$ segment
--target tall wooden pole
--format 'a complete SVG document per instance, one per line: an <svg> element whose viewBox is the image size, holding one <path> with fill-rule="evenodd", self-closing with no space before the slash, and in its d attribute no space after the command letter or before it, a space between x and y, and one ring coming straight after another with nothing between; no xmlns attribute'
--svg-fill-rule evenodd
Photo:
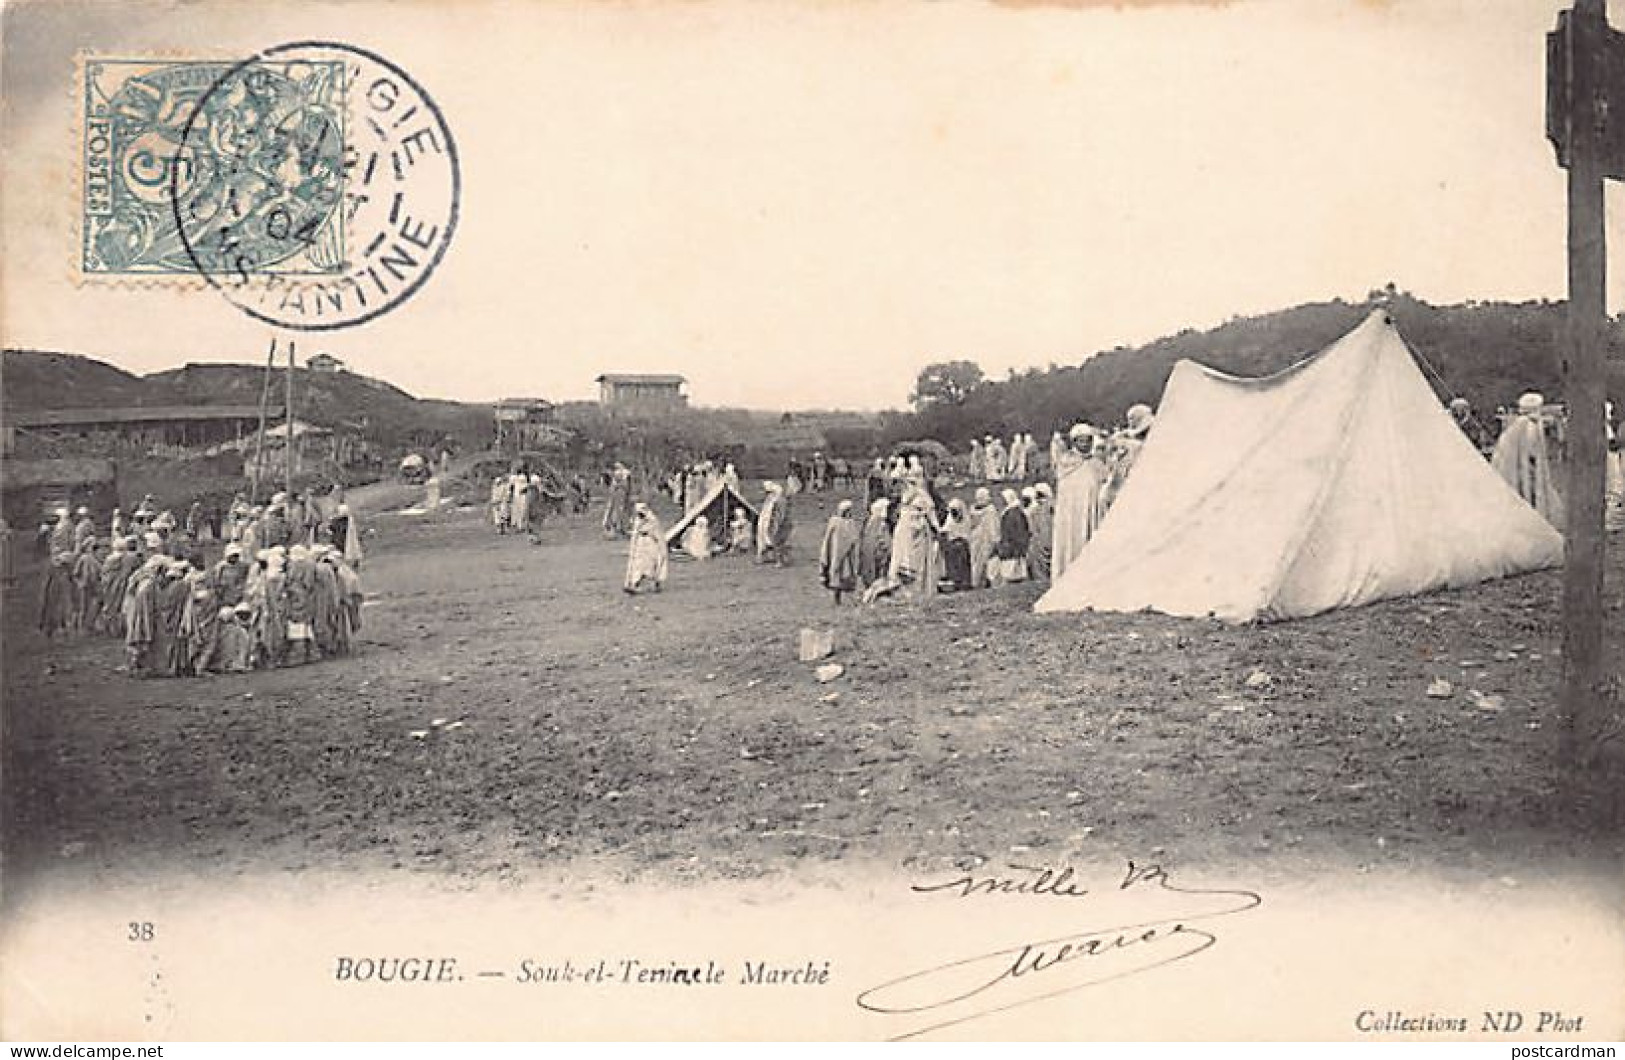
<svg viewBox="0 0 1625 1060"><path fill-rule="evenodd" d="M294 473L293 448L295 442L294 419L294 384L293 379L295 359L295 345L291 340L288 345L288 354L285 395L285 482L284 489L291 503L293 492L293 477Z"/></svg>
<svg viewBox="0 0 1625 1060"><path fill-rule="evenodd" d="M1606 119L1604 52L1607 42L1606 0L1577 0L1569 17L1567 69L1569 82L1568 251L1569 314L1563 372L1568 421L1563 616L1564 622L1562 708L1563 738L1571 762L1585 757L1599 715L1602 684L1605 470L1603 357L1605 318L1605 240L1603 123Z"/></svg>
<svg viewBox="0 0 1625 1060"><path fill-rule="evenodd" d="M262 473L268 409L269 394L274 373L274 363L276 351L276 341L273 336L269 348L266 367L262 381L262 390L259 406L259 420L251 482L249 503L251 507L258 503L258 494Z"/></svg>

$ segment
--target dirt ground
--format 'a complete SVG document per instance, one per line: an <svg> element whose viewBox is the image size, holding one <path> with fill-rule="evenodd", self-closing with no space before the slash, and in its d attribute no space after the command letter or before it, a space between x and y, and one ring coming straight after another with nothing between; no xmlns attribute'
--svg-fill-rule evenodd
<svg viewBox="0 0 1625 1060"><path fill-rule="evenodd" d="M123 876L163 870L239 874L313 869L521 885L579 857L674 880L756 875L849 858L910 869L987 859L1154 856L1171 863L1334 861L1357 870L1415 865L1474 874L1507 862L1619 856L1621 834L1591 806L1576 812L1557 744L1558 574L1548 573L1274 626L1242 628L1150 615L1032 615L1037 584L939 598L932 604L835 605L817 584L816 546L834 495L798 498L795 565L779 570L736 559L674 563L666 592L629 598L619 590L626 547L599 534L596 514L551 521L537 544L492 533L478 510L373 516L364 576L369 597L357 657L250 675L137 682L117 672L122 646L100 637L47 644L31 626L36 581L27 573L4 606L4 851L10 896L51 869ZM795 655L801 627L832 627L844 674L826 686ZM1616 537L1610 557L1609 658L1625 661L1624 550ZM1425 695L1435 677L1453 683L1450 699ZM1468 690L1502 699L1477 705Z"/></svg>

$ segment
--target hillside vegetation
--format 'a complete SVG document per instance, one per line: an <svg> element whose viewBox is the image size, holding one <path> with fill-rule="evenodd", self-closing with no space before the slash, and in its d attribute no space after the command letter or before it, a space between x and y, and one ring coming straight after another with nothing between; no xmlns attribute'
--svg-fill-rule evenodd
<svg viewBox="0 0 1625 1060"><path fill-rule="evenodd" d="M1353 327L1378 303L1389 309L1441 398L1466 396L1485 423L1526 389L1541 390L1553 402L1561 399L1559 360L1567 309L1559 302L1482 303L1436 306L1391 289L1360 303L1333 300L1235 320L1205 331L1188 329L1138 347L1118 347L1071 364L1013 373L1005 380L983 382L955 401L932 402L913 412L860 417L800 412L776 424L744 410L702 408L658 415L608 415L595 405L561 407L561 421L581 434L586 461L627 458L653 463L720 452L760 457L764 475L790 455L806 456L815 447L853 457L903 438L936 438L959 450L973 437L1024 430L1041 437L1080 420L1102 425L1120 424L1129 405L1142 402L1155 406L1174 364L1185 357L1239 376L1269 375L1328 345ZM258 403L264 378L259 365L194 364L141 378L91 358L48 352L6 350L1 376L6 409ZM394 386L356 373L295 370L295 417L321 426L359 430L385 451L434 446L448 436L463 448L485 448L493 433L488 406L417 398ZM1615 401L1625 401L1625 317L1609 322L1611 391ZM281 407L283 378L275 377L272 407Z"/></svg>
<svg viewBox="0 0 1625 1060"><path fill-rule="evenodd" d="M1257 317L1239 318L1207 331L1186 330L1139 347L1108 350L1075 365L1033 370L976 386L960 403L931 403L894 426L894 433L938 438L959 449L977 435L1027 430L1040 437L1079 420L1102 425L1121 424L1126 407L1141 402L1155 406L1173 366L1185 357L1238 376L1253 377L1271 374L1326 346L1357 325L1378 301L1359 303L1339 301L1305 305ZM1541 390L1550 402L1561 400L1559 359L1567 309L1563 303L1476 303L1437 307L1399 292L1381 299L1391 312L1401 334L1424 363L1424 370L1441 399L1464 396L1486 421L1498 406L1511 404L1527 389ZM1625 323L1610 322L1612 392L1617 402L1625 388L1620 351L1625 350Z"/></svg>

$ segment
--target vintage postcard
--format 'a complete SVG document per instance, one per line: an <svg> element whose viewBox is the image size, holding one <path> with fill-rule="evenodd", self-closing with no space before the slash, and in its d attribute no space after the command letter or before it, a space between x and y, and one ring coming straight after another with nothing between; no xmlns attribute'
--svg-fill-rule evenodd
<svg viewBox="0 0 1625 1060"><path fill-rule="evenodd" d="M1625 476L1619 280L1603 281L1615 220L1611 64L1625 47L1594 0L1236 2L288 0L16 0L0 8L3 672L0 719L0 1034L9 1040L1009 1039L1589 1043L1625 1036Z"/></svg>

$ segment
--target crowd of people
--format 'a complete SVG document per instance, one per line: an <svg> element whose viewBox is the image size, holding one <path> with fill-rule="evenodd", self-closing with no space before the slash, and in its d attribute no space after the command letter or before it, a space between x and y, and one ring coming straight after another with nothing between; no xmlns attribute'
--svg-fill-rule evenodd
<svg viewBox="0 0 1625 1060"><path fill-rule="evenodd" d="M127 673L137 677L198 676L296 664L349 653L361 622L362 588L358 571L363 558L358 524L337 487L321 498L276 493L265 506L251 506L239 495L223 512L218 527L189 514L184 523L146 497L127 520L117 507L100 526L87 508L59 509L45 536L51 560L42 584L38 626L47 637L102 635L124 641ZM217 535L224 542L220 560L211 563L205 558Z"/></svg>
<svg viewBox="0 0 1625 1060"><path fill-rule="evenodd" d="M706 459L674 469L664 477L664 488L671 500L687 514L703 504L712 491L721 483L738 492L741 487L740 478L733 463Z"/></svg>
<svg viewBox="0 0 1625 1060"><path fill-rule="evenodd" d="M759 563L785 566L790 564L790 540L793 527L792 499L796 483L764 482L764 497L752 520L750 510L743 504L731 505L732 514L722 531L714 531L706 514L694 514L715 485L684 492L690 498L698 492L698 500L685 507L684 518L689 525L671 542L657 514L644 502L631 502L630 544L624 588L626 592L659 591L669 572L669 553L674 547L680 557L704 562L723 556L754 556ZM729 464L716 481L729 481L738 495L737 478ZM610 509L617 502L612 491ZM606 510L606 526L610 512Z"/></svg>
<svg viewBox="0 0 1625 1060"><path fill-rule="evenodd" d="M856 527L850 505L839 507L826 528L819 558L823 582L839 602L846 593L859 591L866 603L888 596L919 597L1059 577L1092 536L1126 480L1155 418L1148 405L1129 408L1124 426L1110 432L1082 422L1051 438L1047 470L1055 485L1039 479L1036 443L1030 434L1017 433L1008 449L994 436L973 443L968 465L972 481L1011 483L999 490L977 485L968 503L957 497L944 503L938 486L919 454L899 455L872 468L868 480L868 515L861 529Z"/></svg>
<svg viewBox="0 0 1625 1060"><path fill-rule="evenodd" d="M499 535L514 534L528 535L533 545L549 510L560 513L568 501L575 512L584 511L588 502L584 484L578 477L569 490L570 496L560 492L542 475L519 463L509 473L496 475L490 484L489 511L493 527Z"/></svg>
<svg viewBox="0 0 1625 1060"><path fill-rule="evenodd" d="M865 512L855 500L841 500L825 525L818 553L819 577L838 604L851 594L868 602L891 596L916 597L1060 577L1095 533L1124 486L1156 419L1151 407L1139 403L1127 409L1121 426L1107 431L1083 422L1053 435L1045 452L1028 432L1015 432L1008 445L992 434L973 441L965 462L949 468L914 450L874 459L865 479ZM1539 394L1530 393L1506 415L1497 441L1460 398L1447 407L1454 420L1519 494L1561 528L1562 510L1547 442L1561 427ZM738 508L726 527L712 527L704 515L690 518L679 539L670 543L679 555L699 559L744 553L770 564L789 564L794 498L813 482L829 483L833 462L813 462L812 478L804 481L800 462L784 480L764 482L761 506L753 522ZM633 500L629 473L617 465L603 526L631 539L625 589L659 588L668 574L666 538L654 510ZM671 498L690 516L719 481L740 489L734 465L700 461L666 477ZM1625 528L1625 465L1614 408L1608 408L1610 529ZM968 499L943 499L947 488L968 482L973 487Z"/></svg>
<svg viewBox="0 0 1625 1060"><path fill-rule="evenodd" d="M826 524L817 555L820 579L839 604L850 594L871 602L887 596L915 596L977 589L1058 575L1089 539L1126 478L1155 418L1148 406L1128 409L1125 426L1111 432L1080 423L1053 440L1047 461L1030 434L1017 433L1008 450L992 436L974 443L966 468L970 481L1009 483L1001 490L978 485L969 501L943 498L961 469L938 465L929 454L908 450L874 460L865 480L867 509L860 521L855 500L841 500ZM707 514L697 514L721 483L740 493L739 476L731 463L705 460L686 465L666 477L665 486L687 525L671 542L653 508L633 499L630 472L618 463L612 471L603 520L605 533L629 539L625 592L658 591L668 576L670 554L702 561L721 556L753 556L758 563L787 567L792 561L795 497L840 480L836 462L813 460L809 480L799 475L809 465L799 462L783 480L766 480L755 517L742 505L733 506L726 526L712 527ZM1039 480L1047 469L1057 484Z"/></svg>
<svg viewBox="0 0 1625 1060"><path fill-rule="evenodd" d="M361 537L339 487L325 493L275 494L266 505L251 505L240 495L228 506L193 502L180 519L148 497L128 516L117 507L100 524L86 507L59 510L39 531L40 548L50 559L43 585L38 625L48 637L102 635L124 640L130 675L183 676L281 666L349 653L361 620ZM916 447L871 462L861 499L841 499L825 524L817 555L819 580L839 604L847 599L916 598L1061 577L1101 524L1123 487L1156 420L1149 406L1134 405L1114 431L1080 423L1055 434L1042 452L1030 433L1016 432L1007 445L991 434L973 441L963 462L943 462ZM723 556L752 557L761 565L790 566L797 495L852 480L851 467L816 455L780 480L764 481L757 509L745 505L738 471L726 460L700 460L665 475L663 485L684 515L682 534L668 536L652 506L635 498L632 471L619 462L605 473L604 533L627 541L626 592L661 591L674 555L702 562ZM1560 529L1564 512L1558 487L1562 415L1531 391L1503 416L1495 437L1459 398L1447 406L1456 423L1515 491ZM584 483L556 496L545 478L520 466L491 482L491 520L499 533L536 533L545 510L567 504L579 513L590 503ZM1608 529L1625 529L1625 464L1616 409L1608 406ZM205 560L216 544L224 546L217 561Z"/></svg>

